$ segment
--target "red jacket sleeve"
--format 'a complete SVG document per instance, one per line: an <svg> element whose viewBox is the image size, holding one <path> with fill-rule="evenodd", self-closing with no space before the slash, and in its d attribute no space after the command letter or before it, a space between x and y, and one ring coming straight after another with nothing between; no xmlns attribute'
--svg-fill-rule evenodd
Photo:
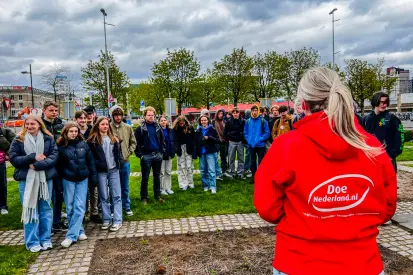
<svg viewBox="0 0 413 275"><path fill-rule="evenodd" d="M284 214L284 210L285 188L293 181L293 171L290 167L288 158L288 154L285 153L285 148L289 146L283 142L284 138L280 138L275 140L270 149L265 156L258 169L255 176L254 197L254 204L261 218L271 223L277 224Z"/></svg>
<svg viewBox="0 0 413 275"><path fill-rule="evenodd" d="M388 158L386 153L385 152L386 156L383 156L384 162L382 171L384 180L384 185L386 204L386 209L385 218L384 222L386 222L391 219L391 218L394 214L396 210L397 202L397 177L392 163L389 157Z"/></svg>

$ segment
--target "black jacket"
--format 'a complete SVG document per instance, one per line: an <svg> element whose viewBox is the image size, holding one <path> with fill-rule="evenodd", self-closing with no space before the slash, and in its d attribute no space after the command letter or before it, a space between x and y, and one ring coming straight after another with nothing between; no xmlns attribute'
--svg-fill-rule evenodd
<svg viewBox="0 0 413 275"><path fill-rule="evenodd" d="M186 144L186 148L188 155L192 155L193 148L194 144L195 132L194 128L191 126L189 126L188 131L185 135L183 128L178 125L177 129L175 130L177 143L177 155L180 156L182 155L182 150L181 145Z"/></svg>
<svg viewBox="0 0 413 275"><path fill-rule="evenodd" d="M200 127L195 133L195 140L193 148L193 152L192 154L193 158L200 157L201 157L202 153L202 149L203 145L206 149L206 154L215 153L219 151L219 146L220 142L217 131L212 127L210 127L206 135L208 138L206 141L202 133L202 127Z"/></svg>
<svg viewBox="0 0 413 275"><path fill-rule="evenodd" d="M271 134L273 129L275 122L282 116L277 116L279 117L272 117L269 121L269 128L270 132ZM271 144L273 142L272 133L271 135L270 133L270 137L269 140Z"/></svg>
<svg viewBox="0 0 413 275"><path fill-rule="evenodd" d="M386 111L377 115L372 111L371 113L365 116L362 120L362 125L367 132L377 137L377 138L385 147L386 151L391 159L394 159L403 152L404 133L403 126L399 118L392 114Z"/></svg>
<svg viewBox="0 0 413 275"><path fill-rule="evenodd" d="M232 118L225 124L224 133L224 138L229 141L238 142L243 141L241 142L245 142L244 136L244 132L245 120L241 118L237 119Z"/></svg>
<svg viewBox="0 0 413 275"><path fill-rule="evenodd" d="M146 122L144 121L141 125L137 127L134 134L137 142L137 145L135 151L136 156L140 158L142 157L142 155L153 153L149 151L148 152L147 148L150 148L150 144L149 131L148 133ZM162 130L162 129L158 123L154 122L154 124L156 131L156 137L159 149L159 152L163 154L166 150L166 146L164 136Z"/></svg>
<svg viewBox="0 0 413 275"><path fill-rule="evenodd" d="M61 119L60 118L56 118L52 123L48 121L43 117L42 118L42 119L48 131L54 136L54 140L57 141L57 140L60 136L64 125Z"/></svg>
<svg viewBox="0 0 413 275"><path fill-rule="evenodd" d="M174 158L177 150L177 146L176 135L174 130L168 127L166 129L168 133L169 139L170 145L169 143L170 148L169 153L167 149L166 138L165 139L165 151L163 155L163 160L167 160L170 158Z"/></svg>
<svg viewBox="0 0 413 275"><path fill-rule="evenodd" d="M91 151L87 143L83 140L77 139L73 141L69 141L67 146L58 146L59 158L56 166L60 176L68 181L77 182L84 181L87 177L93 183L97 183L97 178L95 162Z"/></svg>
<svg viewBox="0 0 413 275"><path fill-rule="evenodd" d="M82 134L85 140L87 140L90 134L92 127L91 125L87 125L88 128L87 129L85 133L83 134Z"/></svg>
<svg viewBox="0 0 413 275"><path fill-rule="evenodd" d="M97 173L98 172L102 172L106 173L108 172L108 168L104 151L102 145L98 143L95 143L89 140L88 144L91 151L92 152L95 163ZM121 169L123 166L124 161L120 147L120 143L119 142L115 142L113 148L113 153L116 165L116 168Z"/></svg>
<svg viewBox="0 0 413 275"><path fill-rule="evenodd" d="M55 166L57 162L58 156L58 150L56 144L54 140L51 136L44 135L44 154L46 157L46 159L37 162L35 158L36 154L34 153L27 155L24 149L24 142L19 138L21 137L16 137L13 141L10 148L9 155L11 164L15 167L14 176L15 181L25 181L27 176L28 170L30 169L29 165L33 164L36 171L45 171L47 180L54 179L57 175Z"/></svg>

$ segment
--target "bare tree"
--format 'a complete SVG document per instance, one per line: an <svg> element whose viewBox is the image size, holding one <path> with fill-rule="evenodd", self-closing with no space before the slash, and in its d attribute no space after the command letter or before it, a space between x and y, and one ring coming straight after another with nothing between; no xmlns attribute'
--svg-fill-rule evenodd
<svg viewBox="0 0 413 275"><path fill-rule="evenodd" d="M54 64L48 71L49 72L42 76L42 82L44 86L48 89L52 90L54 94L54 100L57 101L57 89L62 80L66 82L70 84L68 84L69 89L72 85L73 87L72 83L74 78L74 74L72 74L69 68L65 66L62 66L58 64Z"/></svg>

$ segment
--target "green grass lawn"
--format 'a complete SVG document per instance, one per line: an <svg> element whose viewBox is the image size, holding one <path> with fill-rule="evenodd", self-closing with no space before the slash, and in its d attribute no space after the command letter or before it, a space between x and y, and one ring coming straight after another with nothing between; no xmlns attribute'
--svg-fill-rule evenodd
<svg viewBox="0 0 413 275"><path fill-rule="evenodd" d="M404 148L403 153L399 156L397 157L397 161L413 161L413 148Z"/></svg>
<svg viewBox="0 0 413 275"><path fill-rule="evenodd" d="M39 254L40 253L32 253L26 250L25 246L0 246L0 275L7 274L13 275L18 274L26 274L28 268L30 264L34 262Z"/></svg>
<svg viewBox="0 0 413 275"><path fill-rule="evenodd" d="M129 159L131 167L131 172L141 172L140 159L133 155ZM176 171L177 169L177 158L176 156L173 160L172 169ZM199 168L199 159L195 159L197 160L194 160L194 167L197 171Z"/></svg>
<svg viewBox="0 0 413 275"><path fill-rule="evenodd" d="M143 220L165 218L175 218L195 216L202 216L218 214L247 213L256 212L252 202L253 190L253 186L244 180L233 180L217 181L217 194L213 195L209 192L204 192L201 185L201 175L194 175L195 189L190 189L183 191L179 189L177 175L172 176L174 194L164 197L166 202L162 204L154 201L153 190L153 178L150 176L149 187L149 205L143 206L140 201L140 189L141 177L131 177L130 182L132 209L135 216L129 217L124 217L125 220ZM22 224L20 221L22 208L19 199L18 184L15 180L8 182L8 200L9 214L1 217L0 222L0 230L22 229ZM132 172L140 171L139 159L135 157L130 157ZM8 177L12 177L13 167L9 167L7 170ZM199 160L194 161L194 168L199 170ZM173 164L173 170L176 170L176 159Z"/></svg>

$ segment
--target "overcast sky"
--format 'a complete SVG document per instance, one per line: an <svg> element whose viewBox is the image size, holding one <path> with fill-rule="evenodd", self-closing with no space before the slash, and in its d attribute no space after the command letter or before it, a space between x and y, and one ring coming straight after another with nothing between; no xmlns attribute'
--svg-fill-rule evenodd
<svg viewBox="0 0 413 275"><path fill-rule="evenodd" d="M313 47L321 53L323 63L332 60L332 27L330 11L337 7L335 28L336 50L341 52L336 55L336 62L341 63L347 58L358 58L369 61L374 61L379 57L384 57L388 66L394 65L413 70L413 0L349 0L345 1L295 0L284 1L276 0L12 0L0 0L0 85L28 85L29 78L19 72L28 69L31 62L34 76L34 87L39 86L40 75L46 73L52 64L68 66L80 77L80 68L86 65L89 59L96 60L100 50L104 48L103 21L99 8L106 8L107 22L117 25L107 27L108 49L113 52L121 70L126 71L133 83L137 83L148 78L152 64L164 58L167 48L173 49L183 47L194 50L203 70L211 66L212 62L220 59L234 48L244 46L250 55L271 50L282 52L303 47Z"/></svg>

